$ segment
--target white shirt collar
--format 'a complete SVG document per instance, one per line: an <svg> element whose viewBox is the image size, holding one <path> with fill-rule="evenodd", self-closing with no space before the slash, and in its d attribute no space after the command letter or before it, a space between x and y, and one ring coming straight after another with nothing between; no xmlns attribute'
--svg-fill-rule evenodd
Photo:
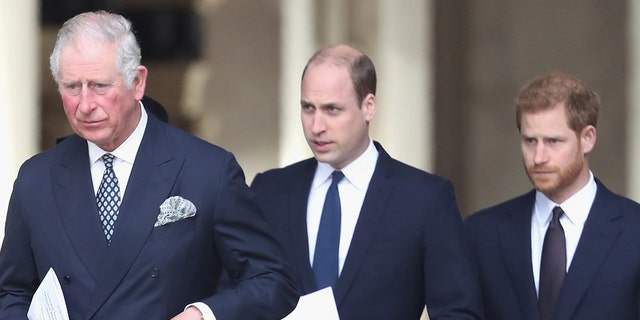
<svg viewBox="0 0 640 320"><path fill-rule="evenodd" d="M115 157L128 163L133 164L138 150L142 140L148 119L147 113L141 101L139 103L141 111L141 117L138 124L130 136L119 146L115 150L111 152ZM95 163L104 154L109 152L102 149L94 143L87 140L88 146L90 164Z"/></svg>
<svg viewBox="0 0 640 320"><path fill-rule="evenodd" d="M548 224L551 218L551 212L554 206L561 206L567 217L576 225L583 225L585 222L596 195L597 187L594 177L591 171L589 171L590 176L589 181L583 188L560 204L556 204L542 193L536 190L535 210L536 218L540 225L544 225Z"/></svg>
<svg viewBox="0 0 640 320"><path fill-rule="evenodd" d="M345 176L346 179L359 190L366 190L368 186L376 165L379 152L375 147L371 138L369 145L365 152L341 170ZM312 188L316 188L327 181L335 169L327 163L319 162L316 170Z"/></svg>

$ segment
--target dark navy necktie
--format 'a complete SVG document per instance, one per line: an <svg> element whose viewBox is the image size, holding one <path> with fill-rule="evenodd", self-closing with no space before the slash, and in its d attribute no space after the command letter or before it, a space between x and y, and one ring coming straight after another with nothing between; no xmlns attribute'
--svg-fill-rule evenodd
<svg viewBox="0 0 640 320"><path fill-rule="evenodd" d="M553 210L553 216L545 235L542 252L539 287L539 306L542 320L550 320L556 318L557 307L560 293L566 273L566 246L564 230L559 220L564 213L560 207L556 206Z"/></svg>
<svg viewBox="0 0 640 320"><path fill-rule="evenodd" d="M115 157L109 153L105 153L102 157L105 167L105 169L102 180L97 193L97 207L98 205L100 219L106 239L108 245L110 245L112 236L113 236L115 223L116 222L120 204L119 185L118 180L113 169L113 161Z"/></svg>
<svg viewBox="0 0 640 320"><path fill-rule="evenodd" d="M329 188L327 192L323 208L317 237L313 262L313 270L318 290L319 289L334 285L338 277L339 264L338 255L340 238L341 216L341 211L340 198L338 188L338 184L345 175L340 171L334 171L332 174L332 180Z"/></svg>

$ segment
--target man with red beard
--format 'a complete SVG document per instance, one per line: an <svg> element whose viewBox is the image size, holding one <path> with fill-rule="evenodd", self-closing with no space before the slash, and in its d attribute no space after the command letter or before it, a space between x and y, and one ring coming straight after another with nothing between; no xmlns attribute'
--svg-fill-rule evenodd
<svg viewBox="0 0 640 320"><path fill-rule="evenodd" d="M523 88L516 99L517 127L521 137L521 149L525 170L535 189L528 193L472 215L466 221L467 234L479 273L487 319L640 319L640 205L609 190L589 170L588 155L595 146L597 134L596 128L600 102L598 95L577 78L560 72L554 72L535 79Z"/></svg>

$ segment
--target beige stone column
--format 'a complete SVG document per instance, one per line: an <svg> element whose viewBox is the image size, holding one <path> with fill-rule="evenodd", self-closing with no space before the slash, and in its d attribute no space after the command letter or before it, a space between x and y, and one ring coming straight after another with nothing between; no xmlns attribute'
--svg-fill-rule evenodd
<svg viewBox="0 0 640 320"><path fill-rule="evenodd" d="M0 158L0 239L4 239L4 226L7 208L13 182L21 163L36 152L39 134L38 99L39 95L38 64L39 23L38 22L37 1L33 0L14 1L0 0L0 43L4 44L0 51L0 144L3 150L3 154Z"/></svg>
<svg viewBox="0 0 640 320"><path fill-rule="evenodd" d="M629 0L629 19L628 32L629 60L628 105L627 134L628 140L626 149L627 151L626 169L628 173L628 178L626 181L628 192L628 196L637 201L640 201L640 168L638 159L640 159L640 118L640 3L634 0Z"/></svg>
<svg viewBox="0 0 640 320"><path fill-rule="evenodd" d="M304 138L300 117L300 81L303 69L308 59L316 49L314 32L315 22L315 16L313 8L314 0L281 0L281 51L280 110L279 153L279 166L284 166L312 156Z"/></svg>
<svg viewBox="0 0 640 320"><path fill-rule="evenodd" d="M400 6L397 1L382 0L378 1L378 15L380 19L378 27L375 56L371 57L376 65L378 73L377 115L373 122L373 139L378 139L392 156L411 165L426 170L432 169L434 143L433 138L433 103L431 41L432 36L431 1L417 0L403 0Z"/></svg>

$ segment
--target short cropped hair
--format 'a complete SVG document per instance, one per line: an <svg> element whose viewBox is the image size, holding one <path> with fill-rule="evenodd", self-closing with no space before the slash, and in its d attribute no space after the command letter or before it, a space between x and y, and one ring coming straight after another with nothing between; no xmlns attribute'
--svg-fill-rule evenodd
<svg viewBox="0 0 640 320"><path fill-rule="evenodd" d="M349 73L358 102L360 106L368 94L376 95L376 88L377 80L375 67L371 59L365 54L347 45L336 45L319 50L310 58L305 67L302 76L303 79L309 66L325 63L331 63L340 66L346 67Z"/></svg>
<svg viewBox="0 0 640 320"><path fill-rule="evenodd" d="M131 22L122 16L117 14L110 13L103 11L96 11L79 14L65 22L58 33L54 48L50 57L50 68L54 79L58 84L60 80L60 56L63 49L83 39L88 39L98 41L104 43L113 43L117 44L116 58L115 65L119 73L124 77L126 86L131 89L134 80L137 75L137 68L140 64L141 60L141 49L132 30Z"/></svg>
<svg viewBox="0 0 640 320"><path fill-rule="evenodd" d="M567 115L568 126L576 133L581 132L586 126L590 125L597 127L598 116L600 105L600 99L596 92L579 79L571 75L561 72L555 71L548 74L536 78L530 82L520 90L519 94L515 100L517 128L521 130L521 118L524 113L533 113L546 110L551 109L561 103L563 104Z"/></svg>

